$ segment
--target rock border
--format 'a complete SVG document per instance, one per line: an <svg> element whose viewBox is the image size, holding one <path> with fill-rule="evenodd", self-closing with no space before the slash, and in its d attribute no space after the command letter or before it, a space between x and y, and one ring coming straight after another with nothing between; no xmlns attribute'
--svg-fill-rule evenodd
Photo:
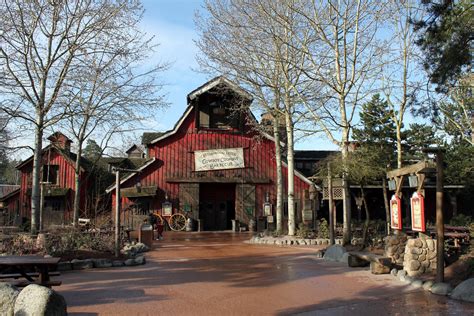
<svg viewBox="0 0 474 316"><path fill-rule="evenodd" d="M83 259L85 260L74 259L70 261L63 261L58 263L58 271L86 270L97 268L109 268L114 267L135 266L142 265L146 264L146 259L144 255L133 258L129 258L124 260L114 260L105 258L91 259Z"/></svg>
<svg viewBox="0 0 474 316"><path fill-rule="evenodd" d="M263 244L268 245L287 246L312 245L330 246L330 239L326 238L302 238L295 236L282 236L278 237L266 236L262 236L256 235L246 242L252 244ZM352 245L357 245L362 242L362 238L353 238L351 242ZM342 245L343 241L342 238L338 238L334 240L336 245Z"/></svg>
<svg viewBox="0 0 474 316"><path fill-rule="evenodd" d="M396 278L401 282L405 284L409 285L415 288L422 288L425 290L437 295L449 296L453 290L450 284L442 282L437 283L431 280L424 281L422 280L408 275L406 270L400 270L393 268L390 272L391 275Z"/></svg>

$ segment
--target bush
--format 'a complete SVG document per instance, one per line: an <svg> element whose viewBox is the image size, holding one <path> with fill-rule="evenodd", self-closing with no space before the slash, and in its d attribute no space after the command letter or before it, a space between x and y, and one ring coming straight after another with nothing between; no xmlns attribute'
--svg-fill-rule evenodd
<svg viewBox="0 0 474 316"><path fill-rule="evenodd" d="M43 249L37 248L36 238L31 237L30 235L24 234L20 234L11 238L7 238L3 240L0 244L0 253L7 255L25 255L38 254L42 254Z"/></svg>
<svg viewBox="0 0 474 316"><path fill-rule="evenodd" d="M455 226L462 226L469 227L472 222L472 218L473 217L462 214L459 214L451 218L450 225Z"/></svg>
<svg viewBox="0 0 474 316"><path fill-rule="evenodd" d="M329 238L329 227L328 223L325 218L322 218L319 223L318 227L318 231L317 236L320 238Z"/></svg>
<svg viewBox="0 0 474 316"><path fill-rule="evenodd" d="M296 232L296 235L301 238L312 238L314 237L314 233L303 223L299 223L298 228Z"/></svg>
<svg viewBox="0 0 474 316"><path fill-rule="evenodd" d="M83 232L75 229L71 229L60 233L47 235L45 247L48 254L55 256L59 256L62 254L73 251L82 250L89 250L103 252L114 252L114 237L113 232L109 232L105 233L101 232Z"/></svg>

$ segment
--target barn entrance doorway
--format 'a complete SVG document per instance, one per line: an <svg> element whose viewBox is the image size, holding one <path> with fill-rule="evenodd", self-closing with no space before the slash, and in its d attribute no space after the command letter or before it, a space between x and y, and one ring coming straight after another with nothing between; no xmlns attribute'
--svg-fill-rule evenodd
<svg viewBox="0 0 474 316"><path fill-rule="evenodd" d="M235 219L235 184L227 184L217 183L207 184L200 184L199 196L200 204L199 218L203 220L203 229L207 231L218 230L230 230L232 227L232 220Z"/></svg>

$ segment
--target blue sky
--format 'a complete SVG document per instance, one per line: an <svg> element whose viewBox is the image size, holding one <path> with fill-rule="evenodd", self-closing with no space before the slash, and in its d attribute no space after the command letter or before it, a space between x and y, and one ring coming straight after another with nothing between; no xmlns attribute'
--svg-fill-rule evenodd
<svg viewBox="0 0 474 316"><path fill-rule="evenodd" d="M164 91L168 95L167 99L170 104L168 108L160 111L160 116L155 120L147 122L145 128L156 131L170 130L185 110L187 94L210 79L210 76L193 71L198 68L195 58L198 50L193 41L198 38L194 22L195 11L201 9L204 1L200 0L143 0L142 2L146 11L142 23L142 27L148 34L156 36L156 41L160 44L154 57L158 61L165 61L172 62L170 69L164 75L164 80L166 84ZM297 149L335 149L335 146L327 141L313 138L296 144Z"/></svg>

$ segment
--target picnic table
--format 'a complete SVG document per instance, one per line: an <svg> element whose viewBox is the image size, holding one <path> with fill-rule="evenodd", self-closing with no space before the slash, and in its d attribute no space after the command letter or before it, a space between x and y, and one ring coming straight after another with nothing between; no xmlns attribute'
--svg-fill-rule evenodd
<svg viewBox="0 0 474 316"><path fill-rule="evenodd" d="M53 281L49 278L52 276L58 276L59 272L55 271L59 262L60 258L54 257L30 256L0 256L0 280L11 283L17 286L22 287L32 284L37 284L48 287L61 285L61 281Z"/></svg>

